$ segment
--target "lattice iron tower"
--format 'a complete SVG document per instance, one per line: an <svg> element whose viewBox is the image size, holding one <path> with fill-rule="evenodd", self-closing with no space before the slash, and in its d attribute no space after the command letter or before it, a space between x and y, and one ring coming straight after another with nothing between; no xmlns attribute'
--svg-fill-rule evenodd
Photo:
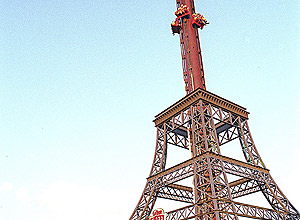
<svg viewBox="0 0 300 220"><path fill-rule="evenodd" d="M154 122L157 129L157 138L154 159L150 173L140 199L130 218L132 220L148 219L157 199L162 198L177 201L183 204L181 208L167 212L167 220L191 219L202 220L238 219L244 217L258 219L300 219L300 214L279 188L270 174L258 152L249 129L248 120L248 113L245 108L225 99L206 90L198 30L203 28L207 23L202 15L195 13L194 0L176 0L177 5L176 20L172 24L173 33L179 33L180 41L186 96L155 116ZM171 145L186 149L192 153L190 158L166 170L167 148ZM221 146L234 141L239 141L245 160L241 161L231 158L221 155ZM265 208L235 201L240 197L247 197L250 193L262 193L271 208ZM178 184L178 182L189 177L192 177L192 187ZM228 175L236 176L237 180L229 182Z"/></svg>

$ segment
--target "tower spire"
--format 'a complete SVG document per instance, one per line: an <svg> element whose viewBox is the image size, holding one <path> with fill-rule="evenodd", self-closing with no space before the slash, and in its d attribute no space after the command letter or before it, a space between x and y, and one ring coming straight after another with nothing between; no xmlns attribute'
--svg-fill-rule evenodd
<svg viewBox="0 0 300 220"><path fill-rule="evenodd" d="M185 85L185 90L187 94L191 93L193 91L198 88L206 89L203 64L200 44L200 40L198 32L199 27L202 29L205 24L200 26L195 23L196 17L194 2L193 0L176 0L177 6L177 10L175 13L177 17L176 19L179 27L177 32L180 36L180 43L182 60L183 74L184 81ZM184 6L187 10L187 14L182 14L178 13Z"/></svg>

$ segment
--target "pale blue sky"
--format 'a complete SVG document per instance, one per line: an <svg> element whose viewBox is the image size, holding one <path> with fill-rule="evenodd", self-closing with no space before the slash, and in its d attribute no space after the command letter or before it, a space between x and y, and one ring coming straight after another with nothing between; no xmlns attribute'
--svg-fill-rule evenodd
<svg viewBox="0 0 300 220"><path fill-rule="evenodd" d="M154 116L184 95L179 44L179 37L171 35L170 24L174 18L175 0L154 1L88 0L67 1L50 0L14 1L2 0L0 7L0 123L0 219L19 220L106 219L128 219L137 203L150 170L154 152L156 131L152 122ZM300 209L300 192L296 192L300 178L294 175L300 168L299 132L300 96L299 83L300 61L300 2L296 0L281 1L277 0L251 1L195 0L197 10L205 16L210 23L200 34L208 90L245 107L250 111L250 123L252 134L262 157L280 187L296 207Z"/></svg>

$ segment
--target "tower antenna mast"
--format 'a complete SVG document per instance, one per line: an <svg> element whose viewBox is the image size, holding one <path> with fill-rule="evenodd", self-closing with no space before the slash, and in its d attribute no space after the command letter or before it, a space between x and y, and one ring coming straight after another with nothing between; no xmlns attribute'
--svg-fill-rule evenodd
<svg viewBox="0 0 300 220"><path fill-rule="evenodd" d="M193 91L198 88L206 89L202 57L199 36L198 32L198 28L202 29L208 23L204 17L200 14L195 12L195 6L193 0L176 0L177 7L177 11L175 12L176 18L174 22L171 25L172 30L174 35L176 33L180 35L180 42L182 61L184 84L185 82L185 90L187 94L191 93Z"/></svg>

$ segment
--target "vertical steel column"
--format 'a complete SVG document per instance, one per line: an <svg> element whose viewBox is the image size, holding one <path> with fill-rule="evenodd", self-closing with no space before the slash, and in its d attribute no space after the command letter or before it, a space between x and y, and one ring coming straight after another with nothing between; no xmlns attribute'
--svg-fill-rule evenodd
<svg viewBox="0 0 300 220"><path fill-rule="evenodd" d="M218 198L226 199L229 203L233 202L230 189L224 166L222 162L217 160L212 159L208 156L201 160L201 169L194 167L194 204L196 205L205 201L210 206L208 213L202 213L196 206L196 214L199 215L204 214L203 220L209 219L216 220L224 219L226 215L221 216L217 210L219 210L219 205ZM207 152L212 152L217 154L221 154L212 112L211 105L205 103L200 100L199 103L194 104L191 112L192 130L192 138L193 142L191 150L193 157L200 155ZM238 220L235 208L232 203L230 205L233 211L233 219ZM201 219L196 216L196 220Z"/></svg>

